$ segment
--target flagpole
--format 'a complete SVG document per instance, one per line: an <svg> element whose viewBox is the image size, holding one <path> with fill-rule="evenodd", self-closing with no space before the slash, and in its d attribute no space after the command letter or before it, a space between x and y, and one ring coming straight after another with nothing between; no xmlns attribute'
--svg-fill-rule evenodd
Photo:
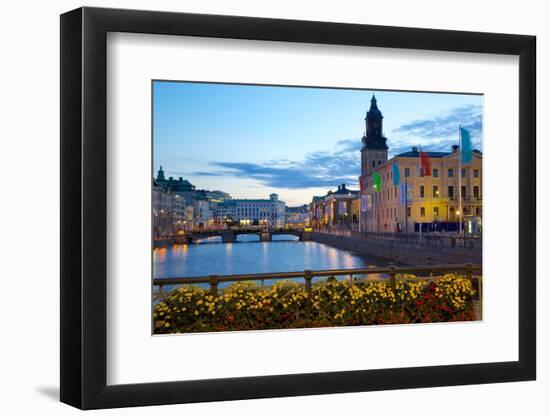
<svg viewBox="0 0 550 417"><path fill-rule="evenodd" d="M459 200L459 214L458 218L459 222L459 235L462 235L462 191L461 193L462 187L462 162L461 164L462 156L462 143L461 126L459 123L459 152L458 156L459 162L459 170L458 174L459 182L458 180L459 186L458 194Z"/></svg>
<svg viewBox="0 0 550 417"><path fill-rule="evenodd" d="M422 153L420 145L418 145L419 155L419 175L420 179L424 174L423 172L422 159ZM419 237L420 245L422 242L422 219L420 216L419 227Z"/></svg>
<svg viewBox="0 0 550 417"><path fill-rule="evenodd" d="M405 221L406 231L407 241L408 239L408 181L407 177L406 172L404 172L405 176Z"/></svg>

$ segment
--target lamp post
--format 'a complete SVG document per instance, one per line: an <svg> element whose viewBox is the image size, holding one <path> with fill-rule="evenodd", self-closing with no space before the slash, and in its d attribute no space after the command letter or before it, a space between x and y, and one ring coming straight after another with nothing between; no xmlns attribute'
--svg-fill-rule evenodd
<svg viewBox="0 0 550 417"><path fill-rule="evenodd" d="M460 211L458 210L457 209L455 213L457 217L457 229L459 232L460 235Z"/></svg>

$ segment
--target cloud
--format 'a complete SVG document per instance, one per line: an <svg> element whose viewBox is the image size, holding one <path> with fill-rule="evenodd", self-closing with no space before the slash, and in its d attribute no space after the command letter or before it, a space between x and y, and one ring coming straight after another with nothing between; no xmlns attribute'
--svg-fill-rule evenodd
<svg viewBox="0 0 550 417"><path fill-rule="evenodd" d="M303 160L297 161L291 161L287 159L273 160L262 163L213 161L209 164L216 169L207 172L203 171L193 173L193 175L220 176L230 176L238 178L255 180L266 186L285 189L319 188L319 187L334 188L339 184L345 183L352 186L357 184L360 171L360 139L346 139L338 142L335 149L331 151L318 151L307 154Z"/></svg>
<svg viewBox="0 0 550 417"><path fill-rule="evenodd" d="M482 107L479 105L469 105L458 107L433 117L416 120L402 125L392 131L400 145L392 147L391 152L393 154L399 153L399 148L419 144L426 144L425 148L432 151L443 150L449 150L451 145L458 143L458 126L460 124L471 132L474 147L481 148L482 126ZM428 138L429 144L426 143Z"/></svg>
<svg viewBox="0 0 550 417"><path fill-rule="evenodd" d="M342 183L356 188L360 171L360 156L361 142L360 137L338 140L333 150L318 151L307 154L302 160L295 161L286 159L269 160L262 163L215 161L209 163L213 170L193 172L193 175L215 177L230 177L254 180L262 185L282 189L333 188ZM457 144L458 124L470 130L475 147L480 147L482 123L481 106L471 105L457 108L434 117L416 120L403 124L393 131L387 142L390 147L390 156L410 150L411 146L422 145L426 151L449 151L452 145Z"/></svg>

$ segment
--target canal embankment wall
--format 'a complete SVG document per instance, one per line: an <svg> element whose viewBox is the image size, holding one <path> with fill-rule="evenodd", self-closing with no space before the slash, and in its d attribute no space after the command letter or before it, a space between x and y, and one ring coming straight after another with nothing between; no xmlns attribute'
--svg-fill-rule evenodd
<svg viewBox="0 0 550 417"><path fill-rule="evenodd" d="M337 248L383 259L401 264L412 265L430 263L436 264L463 263L481 264L482 260L482 253L481 249L472 249L456 247L435 247L417 243L409 242L402 242L394 240L386 240L370 239L364 236L343 236L318 232L312 232L312 240L316 242L323 243Z"/></svg>

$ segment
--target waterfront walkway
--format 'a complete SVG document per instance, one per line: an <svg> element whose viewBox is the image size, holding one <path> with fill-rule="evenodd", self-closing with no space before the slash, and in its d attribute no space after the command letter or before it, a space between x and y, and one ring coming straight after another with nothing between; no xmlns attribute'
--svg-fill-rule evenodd
<svg viewBox="0 0 550 417"><path fill-rule="evenodd" d="M392 234L338 230L339 231L312 231L311 240L341 249L385 259L402 264L411 264L434 263L442 264L451 263L465 263L482 264L482 237L461 236L438 234Z"/></svg>

